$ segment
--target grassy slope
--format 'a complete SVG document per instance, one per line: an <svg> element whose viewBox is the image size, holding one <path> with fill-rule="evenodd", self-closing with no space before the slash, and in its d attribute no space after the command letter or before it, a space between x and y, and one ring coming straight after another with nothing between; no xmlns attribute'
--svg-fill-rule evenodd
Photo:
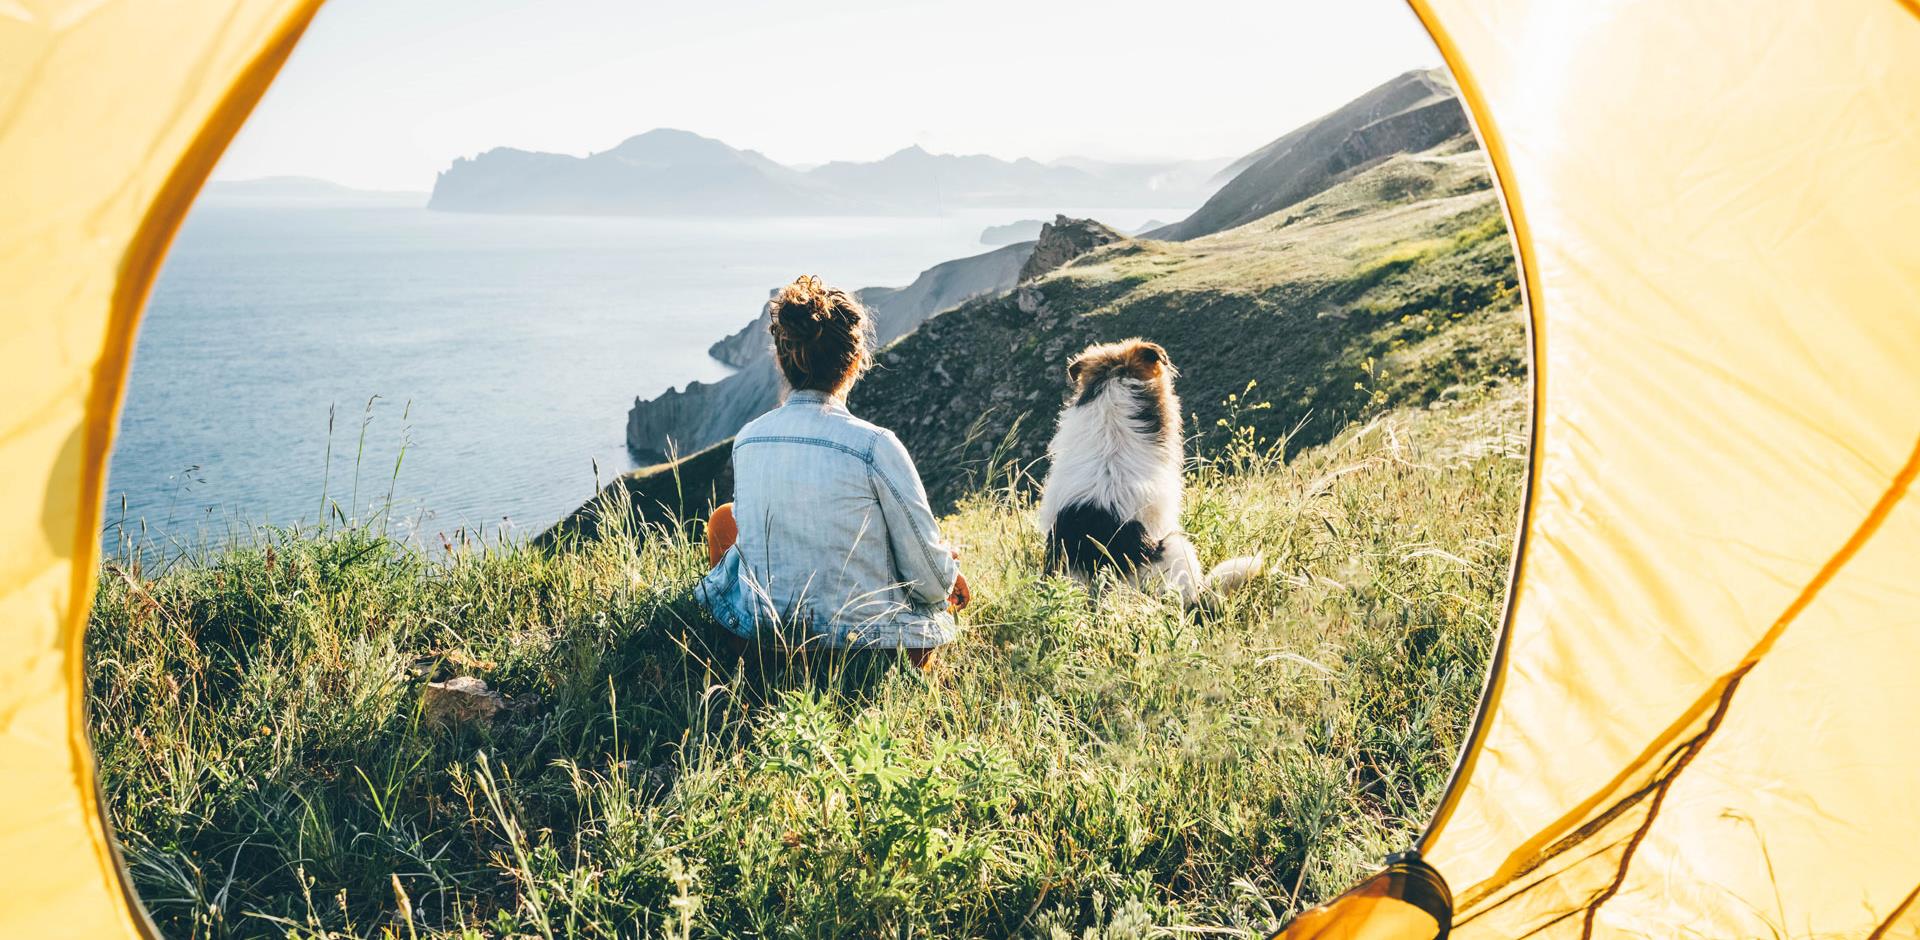
<svg viewBox="0 0 1920 940"><path fill-rule="evenodd" d="M1187 243L1134 241L1101 249L1008 296L967 304L933 319L888 348L852 397L854 412L896 430L913 453L937 503L948 505L983 481L982 470L1006 461L1037 468L1066 388L1065 361L1086 344L1140 335L1164 344L1184 373L1178 385L1194 432L1210 447L1221 443L1217 429L1252 379L1272 407L1239 417L1270 439L1293 433L1295 447L1320 443L1372 407L1430 403L1453 385L1517 378L1524 373L1516 272L1482 155L1454 143L1419 155L1398 155L1269 218Z"/></svg>
<svg viewBox="0 0 1920 940"><path fill-rule="evenodd" d="M964 546L978 598L965 634L930 678L901 669L825 678L773 667L746 679L709 659L691 589L704 557L682 532L601 531L602 540L552 551L469 545L436 562L359 532L268 534L264 542L146 576L109 564L89 631L93 725L112 814L143 895L170 935L353 934L446 935L963 936L1144 937L1147 925L1207 925L1257 933L1300 904L1326 897L1407 839L1433 803L1472 708L1501 600L1522 471L1522 396L1503 384L1373 419L1281 464L1241 437L1194 471L1186 524L1208 559L1261 548L1277 572L1215 617L1191 620L1164 602L1114 589L1095 610L1078 585L1037 575L1041 546L1016 492L969 497L946 526ZM417 718L423 681L455 674L481 674L514 703L491 729L436 733Z"/></svg>

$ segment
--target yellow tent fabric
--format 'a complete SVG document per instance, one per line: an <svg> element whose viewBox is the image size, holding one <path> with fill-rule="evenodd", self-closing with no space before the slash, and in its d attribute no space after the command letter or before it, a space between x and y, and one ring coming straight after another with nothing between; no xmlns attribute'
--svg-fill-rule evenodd
<svg viewBox="0 0 1920 940"><path fill-rule="evenodd" d="M318 1L201 2L0 0L0 346L0 938L117 937L140 931L143 917L126 899L95 798L90 752L82 719L81 636L97 568L103 480L136 320L165 247L207 172L283 60Z"/></svg>
<svg viewBox="0 0 1920 940"><path fill-rule="evenodd" d="M1477 724L1421 851L1283 931L1283 937L1733 937L1920 937L1920 498L1911 494L1920 470L1920 9L1911 0L1413 1L1455 72L1497 168L1523 260L1535 347L1536 447L1512 606ZM126 936L146 929L119 876L97 803L82 718L80 636L96 570L102 484L136 319L164 248L206 172L296 40L318 0L0 0L0 297L0 724L0 936Z"/></svg>
<svg viewBox="0 0 1920 940"><path fill-rule="evenodd" d="M1911 493L1920 463L1920 24L1914 7L1890 1L1532 3L1519 0L1417 0L1414 4L1447 55L1493 155L1522 254L1535 340L1535 453L1509 621L1475 734L1421 848L1454 892L1451 937L1920 937L1920 497ZM1341 915L1345 899L1295 924L1285 937L1330 937L1320 922L1362 928L1345 936L1408 936Z"/></svg>

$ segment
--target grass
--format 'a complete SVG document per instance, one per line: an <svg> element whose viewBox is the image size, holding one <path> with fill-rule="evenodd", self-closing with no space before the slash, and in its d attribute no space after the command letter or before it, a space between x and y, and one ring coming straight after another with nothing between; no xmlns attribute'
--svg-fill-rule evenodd
<svg viewBox="0 0 1920 940"><path fill-rule="evenodd" d="M848 670L801 662L746 669L711 653L708 620L690 597L705 556L685 527L603 528L596 539L545 549L475 542L430 556L360 528L262 532L253 544L199 555L149 574L129 555L105 564L88 635L92 724L111 814L142 897L170 937L1007 936L1065 938L1262 934L1292 911L1335 893L1410 839L1433 805L1474 707L1502 601L1523 470L1523 396L1512 384L1475 385L1426 407L1371 414L1322 445L1290 452L1235 426L1191 468L1186 526L1207 559L1264 551L1272 573L1206 616L1115 586L1099 595L1043 574L1024 489L1008 486L964 498L944 527L963 547L978 603L930 676L902 668ZM454 675L480 675L509 700L492 726L436 731L420 718L422 684ZM1260 409L1257 387L1225 407L1230 416Z"/></svg>

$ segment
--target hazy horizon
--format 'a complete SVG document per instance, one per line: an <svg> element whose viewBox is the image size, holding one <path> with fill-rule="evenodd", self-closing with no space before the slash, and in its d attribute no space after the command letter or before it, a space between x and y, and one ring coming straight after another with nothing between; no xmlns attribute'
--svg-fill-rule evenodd
<svg viewBox="0 0 1920 940"><path fill-rule="evenodd" d="M986 0L964 6L848 0L804 11L766 2L716 10L638 7L612 0L536 5L518 0L430 0L391 6L366 0L328 2L213 176L224 181L303 175L368 190L427 191L451 161L501 146L585 156L657 127L684 130L800 168L837 160L872 161L915 145L932 152L1052 161L1073 157L1121 163L1236 158L1403 71L1438 65L1441 60L1421 25L1398 0L1306 5L1199 0L1175 12L1143 0L1032 9L1011 0Z"/></svg>
<svg viewBox="0 0 1920 940"><path fill-rule="evenodd" d="M1144 158L1111 160L1079 154L1067 154L1056 158L1037 161L1050 165L1059 165L1064 161L1095 160L1117 163L1206 162L1237 159L1241 154L1204 157ZM307 173L269 173L257 176L238 176L216 173L211 181L222 183L250 183L283 180L295 181L308 180L340 184L340 180ZM637 131L596 150L567 155L581 157L611 149L628 139L661 130L689 133L733 146L732 142L723 140L690 128L655 127ZM1032 159L1023 154L1006 155L959 151L928 151L936 156L972 157L985 155L1005 160ZM776 162L802 172L809 171L830 162L842 161L848 158L835 158L829 161L797 163ZM852 162L872 162L921 145L909 144L888 153L869 158L860 158ZM430 180L427 186L389 189L384 191L425 193L432 188ZM752 152L755 148L735 147L740 150ZM357 189L371 189L371 187L351 187Z"/></svg>

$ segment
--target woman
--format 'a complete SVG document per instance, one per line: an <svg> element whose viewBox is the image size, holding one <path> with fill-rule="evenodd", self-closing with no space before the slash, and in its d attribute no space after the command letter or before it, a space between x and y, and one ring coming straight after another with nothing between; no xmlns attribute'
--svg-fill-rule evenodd
<svg viewBox="0 0 1920 940"><path fill-rule="evenodd" d="M845 396L871 362L872 330L868 312L850 295L806 275L780 291L768 304L775 357L790 389L783 405L747 424L733 441L735 501L716 510L707 530L712 571L697 585L696 597L741 646L778 629L788 641L808 647L853 650L904 650L917 668L928 668L933 649L952 641L959 630L951 613L971 600L954 549L943 541L912 459L893 433L852 416Z"/></svg>

